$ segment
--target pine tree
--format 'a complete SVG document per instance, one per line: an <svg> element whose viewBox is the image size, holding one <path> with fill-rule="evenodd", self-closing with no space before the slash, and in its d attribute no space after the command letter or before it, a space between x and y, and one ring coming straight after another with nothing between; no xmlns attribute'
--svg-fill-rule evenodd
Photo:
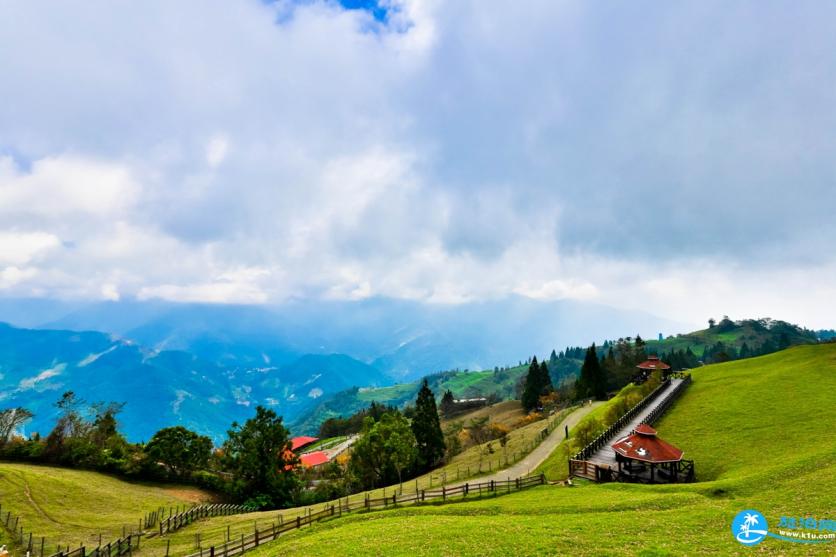
<svg viewBox="0 0 836 557"><path fill-rule="evenodd" d="M415 412L411 427L415 437L418 451L418 464L421 469L426 470L436 465L444 455L445 447L444 437L442 432L434 394L425 379L416 399Z"/></svg>
<svg viewBox="0 0 836 557"><path fill-rule="evenodd" d="M584 361L576 387L577 398L583 398L592 397L601 400L606 399L607 378L598 358L595 344L593 343L586 352Z"/></svg>
<svg viewBox="0 0 836 557"><path fill-rule="evenodd" d="M540 394L543 395L548 394L554 390L549 371L548 366L544 360L540 365L540 381L541 385Z"/></svg>
<svg viewBox="0 0 836 557"><path fill-rule="evenodd" d="M440 408L442 413L445 417L451 415L455 407L454 396L451 390L448 389L444 394L441 399Z"/></svg>
<svg viewBox="0 0 836 557"><path fill-rule="evenodd" d="M539 402L539 398L543 386L540 366L535 355L532 360L526 378L521 401L524 409L529 412L537 408Z"/></svg>

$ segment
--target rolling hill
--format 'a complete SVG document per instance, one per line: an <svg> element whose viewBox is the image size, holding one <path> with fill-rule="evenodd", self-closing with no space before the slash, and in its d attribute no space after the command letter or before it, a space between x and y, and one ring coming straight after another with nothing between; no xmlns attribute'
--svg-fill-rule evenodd
<svg viewBox="0 0 836 557"><path fill-rule="evenodd" d="M832 518L833 484L836 479L836 444L831 431L836 418L836 344L797 347L766 356L694 369L694 383L658 425L659 435L682 448L696 463L698 483L674 485L586 484L571 488L548 486L491 500L443 506L411 507L339 519L295 532L250 554L261 557L290 550L326 555L358 555L383 551L392 555L560 555L692 555L743 554L745 549L734 540L729 528L733 517L744 509L760 509L774 529L781 516ZM804 555L821 553L822 548L767 538L758 548L758 554Z"/></svg>

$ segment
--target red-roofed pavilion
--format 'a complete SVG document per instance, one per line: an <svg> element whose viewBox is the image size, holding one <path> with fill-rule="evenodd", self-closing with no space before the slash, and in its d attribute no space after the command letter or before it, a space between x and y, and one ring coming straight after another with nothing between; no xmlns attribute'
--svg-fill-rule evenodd
<svg viewBox="0 0 836 557"><path fill-rule="evenodd" d="M615 452L619 475L643 475L649 466L650 472L649 479L652 484L658 479L666 481L677 481L683 454L682 450L659 438L655 429L645 423L641 423L628 435L618 440L611 446Z"/></svg>
<svg viewBox="0 0 836 557"><path fill-rule="evenodd" d="M656 355L650 355L648 359L636 366L642 379L647 379L654 370L661 370L663 379L669 375L671 371L671 366L664 362Z"/></svg>

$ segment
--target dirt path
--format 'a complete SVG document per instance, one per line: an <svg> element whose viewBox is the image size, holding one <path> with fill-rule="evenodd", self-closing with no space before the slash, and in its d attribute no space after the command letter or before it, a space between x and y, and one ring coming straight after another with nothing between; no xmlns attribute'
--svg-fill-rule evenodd
<svg viewBox="0 0 836 557"><path fill-rule="evenodd" d="M507 468L495 472L489 475L469 480L481 482L495 480L505 480L509 478L514 479L528 474L544 462L557 446L563 441L565 436L564 427L568 426L571 435L573 429L581 419L604 402L597 401L589 405L584 406L572 412L557 426L547 438L530 453L521 460ZM462 481L450 485L449 487L461 485L467 482Z"/></svg>

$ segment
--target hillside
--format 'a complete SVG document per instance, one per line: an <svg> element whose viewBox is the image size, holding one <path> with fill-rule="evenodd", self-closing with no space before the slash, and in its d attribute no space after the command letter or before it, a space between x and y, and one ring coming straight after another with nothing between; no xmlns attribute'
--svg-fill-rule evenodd
<svg viewBox="0 0 836 557"><path fill-rule="evenodd" d="M831 433L836 414L836 345L801 346L763 357L708 366L694 371L694 383L657 426L661 436L684 449L686 458L695 459L699 483L684 485L583 484L573 488L547 486L528 492L475 503L402 509L340 519L299 531L250 554L256 557L264 557L288 550L323 555L359 555L384 550L391 555L459 554L464 555L541 555L546 554L621 555L742 554L742 548L730 535L731 520L741 509L760 509L774 527L781 515L832 518L832 486L836 478L836 444ZM812 554L809 546L768 539L758 546L759 554Z"/></svg>
<svg viewBox="0 0 836 557"><path fill-rule="evenodd" d="M378 388L355 388L346 390L324 399L320 404L290 423L293 431L308 434L316 433L321 423L331 417L346 417L368 406L373 401L387 405L400 407L413 402L421 385L421 380ZM446 390L450 390L459 398L492 397L498 400L513 399L517 397L516 388L518 383L527 372L527 366L514 366L514 367L485 371L451 371L426 376L429 385L439 398Z"/></svg>
<svg viewBox="0 0 836 557"><path fill-rule="evenodd" d="M101 533L104 543L121 536L123 527L137 529L139 520L146 514L162 507L184 507L199 502L213 500L211 495L193 487L130 483L100 473L43 466L0 462L0 501L4 514L9 512L18 517L25 530L46 538L48 548L53 549L56 544L77 546L81 542L96 544ZM0 528L0 541L5 532Z"/></svg>
<svg viewBox="0 0 836 557"><path fill-rule="evenodd" d="M731 359L756 355L760 353L768 353L795 345L817 343L817 333L779 320L765 319L748 319L737 321L725 319L711 327L685 334L679 334L660 340L647 340L647 350L660 354L669 354L674 351L685 351L689 349L706 363L711 363L710 359L705 360L706 351L725 351Z"/></svg>
<svg viewBox="0 0 836 557"><path fill-rule="evenodd" d="M764 319L734 321L724 320L712 327L683 334L672 335L662 340L646 340L646 352L659 354L668 359L675 369L692 368L704 363L755 356L760 352L772 352L794 345L816 343L816 333L782 321ZM381 388L363 388L347 390L322 399L318 404L291 421L294 430L307 434L315 434L322 421L332 417L346 417L367 406L373 401L399 407L413 401L420 386L420 380ZM517 386L527 372L527 366L520 365L483 371L454 370L426 376L430 386L439 398L449 388L457 398L493 397L502 401L518 397ZM576 346L558 350L547 360L552 381L555 385L574 380L581 368L586 347ZM607 340L599 345L599 356L604 356L611 347L617 347L619 341ZM691 355L690 359L683 356L687 352Z"/></svg>

